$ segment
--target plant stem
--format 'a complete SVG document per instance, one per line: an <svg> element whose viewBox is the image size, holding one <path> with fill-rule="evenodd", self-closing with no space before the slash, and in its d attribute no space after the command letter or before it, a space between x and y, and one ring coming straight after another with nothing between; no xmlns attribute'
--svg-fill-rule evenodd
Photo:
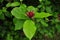
<svg viewBox="0 0 60 40"><path fill-rule="evenodd" d="M31 40L30 38L29 40Z"/></svg>
<svg viewBox="0 0 60 40"><path fill-rule="evenodd" d="M22 0L21 3L22 5Z"/></svg>

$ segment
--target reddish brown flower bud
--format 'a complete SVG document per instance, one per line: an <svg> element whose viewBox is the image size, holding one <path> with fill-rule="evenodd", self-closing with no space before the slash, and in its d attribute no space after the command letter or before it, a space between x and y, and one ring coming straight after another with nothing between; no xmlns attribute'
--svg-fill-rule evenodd
<svg viewBox="0 0 60 40"><path fill-rule="evenodd" d="M35 15L34 14L31 10L30 12L27 12L27 16L30 18L31 18Z"/></svg>

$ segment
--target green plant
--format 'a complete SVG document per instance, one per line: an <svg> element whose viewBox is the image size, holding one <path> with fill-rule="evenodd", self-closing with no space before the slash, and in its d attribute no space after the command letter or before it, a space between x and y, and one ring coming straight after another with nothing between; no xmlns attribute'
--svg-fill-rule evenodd
<svg viewBox="0 0 60 40"><path fill-rule="evenodd" d="M39 0L39 4L40 3L38 6L31 6L33 5L28 6L29 4L28 2L28 5L24 3L24 0L3 0L1 1L0 2L1 5L0 8L1 6L0 11L0 29L1 33L0 31L0 37L5 39L6 40L45 40L44 38L46 38L46 40L47 40L52 39L57 35L55 34L59 34L60 32L60 28L59 30L60 26L59 23L60 25L60 14L59 13L60 11L55 11L57 10L55 6L54 6L50 0ZM4 3L7 2L6 4ZM2 5L3 4L5 5Z"/></svg>
<svg viewBox="0 0 60 40"><path fill-rule="evenodd" d="M27 38L29 38L29 40L31 40L36 31L37 27L37 25L35 25L38 19L40 23L40 19L46 18L50 16L52 16L52 14L44 12L38 12L37 8L36 8L32 6L26 6L25 4L21 4L20 7L15 7L11 12L14 17L15 15L14 22L15 26L15 30L21 30L19 29L23 28L23 31ZM47 24L42 21L41 21L44 26L47 25L45 26L49 26Z"/></svg>

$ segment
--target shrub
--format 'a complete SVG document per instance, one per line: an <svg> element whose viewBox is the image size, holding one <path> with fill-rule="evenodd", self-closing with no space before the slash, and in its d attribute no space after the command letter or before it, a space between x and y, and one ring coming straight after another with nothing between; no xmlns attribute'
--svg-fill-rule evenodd
<svg viewBox="0 0 60 40"><path fill-rule="evenodd" d="M3 40L59 40L60 38L60 37L57 36L60 34L60 10L59 1L57 0L58 1L52 0L54 1L50 0L38 0L40 1L36 0L31 0L33 1L29 0L0 0L0 39ZM56 3L57 6L55 6Z"/></svg>

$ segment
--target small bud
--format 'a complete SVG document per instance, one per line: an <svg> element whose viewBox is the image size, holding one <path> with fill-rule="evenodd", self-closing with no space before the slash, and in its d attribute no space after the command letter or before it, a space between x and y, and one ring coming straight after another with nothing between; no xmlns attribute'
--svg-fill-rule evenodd
<svg viewBox="0 0 60 40"><path fill-rule="evenodd" d="M22 2L24 0L19 0Z"/></svg>
<svg viewBox="0 0 60 40"><path fill-rule="evenodd" d="M27 16L30 18L32 18L34 15L34 13L30 11L31 12L27 12Z"/></svg>

